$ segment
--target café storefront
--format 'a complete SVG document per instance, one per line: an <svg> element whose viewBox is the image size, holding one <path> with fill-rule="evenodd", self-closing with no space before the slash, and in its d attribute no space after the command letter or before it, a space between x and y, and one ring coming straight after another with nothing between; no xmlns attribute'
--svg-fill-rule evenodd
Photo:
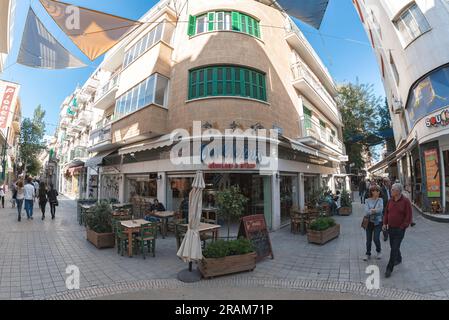
<svg viewBox="0 0 449 320"><path fill-rule="evenodd" d="M112 166L102 168L101 172L102 196L112 197L110 193L103 192L104 182L103 174L107 175L106 186L114 191L120 202L129 202L131 198L136 196L145 198L152 201L156 198L163 203L167 210L182 212L185 208L195 173L199 170L203 172L206 185L203 196L203 211L211 212L217 209L216 196L219 191L238 184L242 193L248 199L244 215L260 214L264 215L269 228L276 230L285 225L289 224L292 207L304 208L307 198L322 184L322 177L326 177L330 186L334 184L334 175L341 174L339 164L324 154L312 150L307 154L284 146L280 147L280 157L277 171L268 174L262 170L259 163L244 163L236 165L231 165L218 163L184 164L173 164L170 158L171 143L162 143L160 138L156 144L150 141L146 143L139 143L139 151L132 147L120 149L118 154L122 156L121 162L115 165L117 172L112 174ZM308 150L308 146L303 146L304 150ZM106 158L105 162L110 163Z"/></svg>

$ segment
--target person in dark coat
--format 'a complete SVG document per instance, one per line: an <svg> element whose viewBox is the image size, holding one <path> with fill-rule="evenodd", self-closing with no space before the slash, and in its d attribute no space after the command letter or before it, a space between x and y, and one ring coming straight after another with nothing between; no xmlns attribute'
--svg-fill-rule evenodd
<svg viewBox="0 0 449 320"><path fill-rule="evenodd" d="M367 190L366 189L366 183L364 179L362 179L359 184L359 194L361 201L362 204L366 203L365 202L365 194Z"/></svg>
<svg viewBox="0 0 449 320"><path fill-rule="evenodd" d="M46 219L45 218L45 214L46 206L48 200L47 195L47 191L46 184L43 182L41 182L38 189L39 190L38 192L39 206L41 210L42 214L42 220Z"/></svg>
<svg viewBox="0 0 449 320"><path fill-rule="evenodd" d="M50 187L47 193L49 204L50 202L50 206L51 212L52 220L55 219L56 206L58 206L58 200L57 198L59 194L58 193L54 188L53 184L50 184Z"/></svg>
<svg viewBox="0 0 449 320"><path fill-rule="evenodd" d="M383 201L383 206L384 210L383 214L385 215L385 211L387 207L388 202L391 198L391 183L389 179L387 178L386 178L382 180L381 194ZM387 241L388 239L388 233L387 231L383 231L383 237L384 241Z"/></svg>

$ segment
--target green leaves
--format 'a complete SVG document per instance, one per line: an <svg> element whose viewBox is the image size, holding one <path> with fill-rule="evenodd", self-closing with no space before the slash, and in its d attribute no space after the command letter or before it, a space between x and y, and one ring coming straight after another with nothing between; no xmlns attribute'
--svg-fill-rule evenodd
<svg viewBox="0 0 449 320"><path fill-rule="evenodd" d="M241 255L250 253L255 251L254 250L253 246L249 240L243 238L239 238L241 239L228 241L221 240L213 242L207 246L207 247L203 252L203 256L206 258L222 258L228 256Z"/></svg>
<svg viewBox="0 0 449 320"><path fill-rule="evenodd" d="M98 233L108 233L112 232L112 210L110 205L106 202L101 202L95 206L92 210L86 212L84 218L86 222L87 227L92 230Z"/></svg>
<svg viewBox="0 0 449 320"><path fill-rule="evenodd" d="M239 186L235 185L237 186L232 186L228 189L221 191L217 193L217 204L219 209L219 213L225 217L232 217L236 218L240 217L243 213L245 206L249 199L242 195Z"/></svg>
<svg viewBox="0 0 449 320"><path fill-rule="evenodd" d="M351 207L352 205L352 204L349 193L346 189L344 189L341 194L341 207Z"/></svg>
<svg viewBox="0 0 449 320"><path fill-rule="evenodd" d="M20 137L19 139L20 147L19 154L22 161L26 166L25 170L31 175L35 175L39 173L41 164L37 160L38 155L45 149L45 145L43 143L43 139L45 131L45 124L44 122L45 112L40 105L35 109L33 119L26 118L22 121Z"/></svg>
<svg viewBox="0 0 449 320"><path fill-rule="evenodd" d="M323 231L328 229L336 225L336 223L334 219L333 218L325 217L321 217L316 219L310 224L310 229L314 231Z"/></svg>

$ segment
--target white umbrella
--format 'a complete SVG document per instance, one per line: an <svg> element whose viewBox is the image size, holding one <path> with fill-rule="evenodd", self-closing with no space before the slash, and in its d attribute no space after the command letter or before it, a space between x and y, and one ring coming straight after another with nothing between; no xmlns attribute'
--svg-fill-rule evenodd
<svg viewBox="0 0 449 320"><path fill-rule="evenodd" d="M192 189L189 195L189 219L188 230L178 251L177 254L182 260L189 263L189 274L182 272L177 276L181 281L192 282L192 262L201 260L202 256L201 241L199 231L199 227L201 222L202 210L202 194L205 187L205 184L202 172L198 171L195 177L192 185ZM199 280L197 273L195 280Z"/></svg>

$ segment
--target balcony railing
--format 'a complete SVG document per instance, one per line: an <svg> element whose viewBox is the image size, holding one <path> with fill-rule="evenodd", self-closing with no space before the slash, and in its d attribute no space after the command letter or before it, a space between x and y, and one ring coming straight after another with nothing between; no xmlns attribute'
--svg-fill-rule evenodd
<svg viewBox="0 0 449 320"><path fill-rule="evenodd" d="M119 82L119 73L117 73L102 87L100 89L97 94L95 101L97 101L107 94L110 91L114 88L118 86Z"/></svg>
<svg viewBox="0 0 449 320"><path fill-rule="evenodd" d="M291 67L294 82L295 81L304 80L309 83L309 84L322 98L329 106L336 108L336 104L335 101L318 79L310 69L305 63L301 61L296 61Z"/></svg>
<svg viewBox="0 0 449 320"><path fill-rule="evenodd" d="M90 133L90 137L89 146L91 147L95 146L104 142L110 142L112 137L111 132L111 124L110 122L92 131L91 135Z"/></svg>
<svg viewBox="0 0 449 320"><path fill-rule="evenodd" d="M70 153L70 160L79 159L83 159L88 158L89 154L86 147L75 147Z"/></svg>
<svg viewBox="0 0 449 320"><path fill-rule="evenodd" d="M302 135L303 138L311 137L337 149L339 151L343 151L343 145L342 141L335 136L324 127L310 117L307 116L301 119Z"/></svg>

